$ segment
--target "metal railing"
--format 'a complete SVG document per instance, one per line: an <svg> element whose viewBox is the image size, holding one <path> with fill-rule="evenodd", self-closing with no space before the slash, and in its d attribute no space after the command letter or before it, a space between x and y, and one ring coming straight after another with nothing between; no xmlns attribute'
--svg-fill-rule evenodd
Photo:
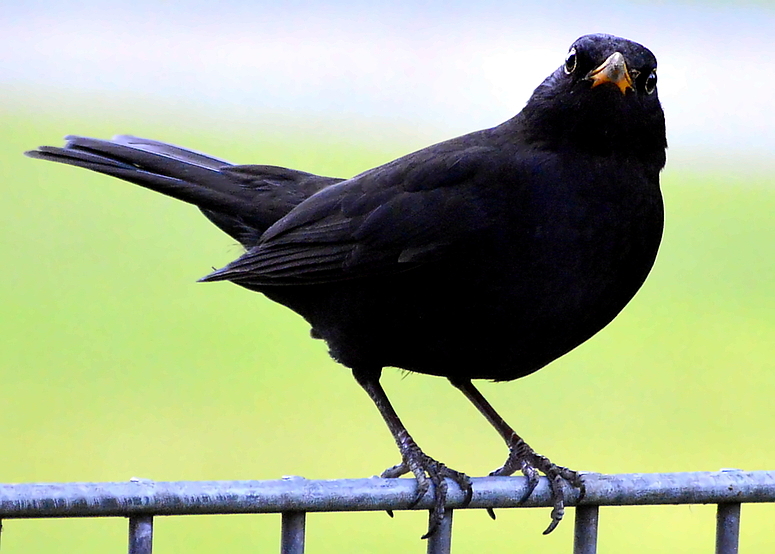
<svg viewBox="0 0 775 554"><path fill-rule="evenodd" d="M405 510L413 498L415 487L413 479L380 479L309 480L299 477L289 477L274 481L157 482L139 479L116 483L48 483L0 485L0 530L2 519L29 518L99 517L129 517L129 554L150 554L152 550L153 518L157 516L199 514L282 513L281 554L300 554L304 552L306 512ZM737 554L741 503L775 502L775 471L724 470L719 472L608 475L585 473L586 495L578 505L578 491L568 491L568 505L576 506L573 553L578 554L596 553L599 506L686 504L717 504L716 554ZM545 477L525 504L517 504L526 484L525 477L487 477L472 479L474 493L469 508L551 507L549 484ZM456 486L449 486L445 521L428 542L428 554L450 553L453 511L461 507L464 495ZM433 497L431 490L414 509L430 509Z"/></svg>

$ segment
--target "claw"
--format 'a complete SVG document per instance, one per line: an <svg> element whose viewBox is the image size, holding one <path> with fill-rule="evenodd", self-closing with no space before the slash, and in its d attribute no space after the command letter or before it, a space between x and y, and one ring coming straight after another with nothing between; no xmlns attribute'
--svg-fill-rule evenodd
<svg viewBox="0 0 775 554"><path fill-rule="evenodd" d="M550 482L551 492L553 507L551 514L552 521L543 534L546 535L552 532L557 526L563 518L564 514L564 496L563 477L558 473Z"/></svg>
<svg viewBox="0 0 775 554"><path fill-rule="evenodd" d="M565 511L564 487L565 483L579 490L579 501L585 496L585 488L582 478L577 472L553 463L547 458L538 454L521 439L517 438L510 446L510 455L502 467L489 475L510 475L518 469L527 477L527 487L518 503L524 503L533 492L539 482L539 471L544 473L548 477L550 482L552 505L551 522L543 534L549 534L554 530L563 518Z"/></svg>
<svg viewBox="0 0 775 554"><path fill-rule="evenodd" d="M538 485L539 479L539 473L537 469L531 465L524 459L521 463L521 470L528 480L526 489L518 503L524 503L530 496Z"/></svg>
<svg viewBox="0 0 775 554"><path fill-rule="evenodd" d="M410 471L406 463L403 462L394 466L383 471L380 476L382 478L396 478L409 472Z"/></svg>
<svg viewBox="0 0 775 554"><path fill-rule="evenodd" d="M433 535L439 527L444 517L445 507L447 492L447 484L435 471L431 471L431 479L434 483L435 487L435 502L429 520L429 524L427 532L420 539L426 539Z"/></svg>
<svg viewBox="0 0 775 554"><path fill-rule="evenodd" d="M454 471L454 475L448 475L463 491L465 495L463 501L462 507L464 508L468 506L472 499L473 494L473 490L472 485L470 479L466 474L458 472L453 470L448 471Z"/></svg>
<svg viewBox="0 0 775 554"><path fill-rule="evenodd" d="M560 522L562 518L562 513L558 519L556 519L553 514L552 519L552 520L547 528L543 531L542 535L547 535L551 533L558 525ZM554 510L553 513L554 515Z"/></svg>
<svg viewBox="0 0 775 554"><path fill-rule="evenodd" d="M465 494L463 502L464 507L471 503L473 492L471 482L469 477L463 473L451 469L423 453L412 440L408 439L401 449L404 459L401 463L386 470L381 474L381 478L396 478L410 472L414 474L417 485L414 498L407 507L412 508L419 503L428 491L432 482L434 486L434 505L431 511L428 529L421 539L426 539L435 533L444 517L448 485L444 479L448 478L456 483Z"/></svg>

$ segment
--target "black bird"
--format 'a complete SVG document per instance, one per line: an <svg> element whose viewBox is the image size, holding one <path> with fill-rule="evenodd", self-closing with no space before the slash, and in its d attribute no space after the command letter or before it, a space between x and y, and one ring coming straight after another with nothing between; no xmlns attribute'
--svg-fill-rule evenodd
<svg viewBox="0 0 775 554"><path fill-rule="evenodd" d="M645 46L612 35L587 35L574 42L563 64L539 85L521 112L503 124L433 145L348 179L324 177L276 166L238 165L164 143L123 135L109 141L70 136L64 148L44 147L26 153L31 157L74 165L116 177L196 205L212 222L246 247L244 255L201 281L227 280L263 294L302 315L310 323L312 337L326 340L333 358L349 368L376 405L398 445L402 461L381 475L390 478L413 472L417 483L415 503L434 485L435 506L426 538L443 519L447 476L457 483L471 500L470 478L427 456L413 440L392 407L379 381L384 366L448 378L499 432L510 450L505 464L490 475L510 475L519 470L528 477L527 499L537 483L539 470L550 478L554 505L549 533L564 515L564 483L584 491L580 475L535 453L505 422L472 384L472 379L513 380L532 373L581 344L607 325L638 291L654 263L663 230L663 208L658 176L666 161L665 122L657 94L656 58Z"/></svg>

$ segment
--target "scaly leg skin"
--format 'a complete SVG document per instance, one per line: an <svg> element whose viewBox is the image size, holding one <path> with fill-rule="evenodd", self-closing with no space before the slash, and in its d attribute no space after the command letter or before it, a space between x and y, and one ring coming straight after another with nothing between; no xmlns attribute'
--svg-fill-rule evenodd
<svg viewBox="0 0 775 554"><path fill-rule="evenodd" d="M490 473L491 476L509 476L519 470L528 478L528 485L519 502L525 502L533 492L538 483L539 471L545 474L550 482L551 493L553 508L551 514L552 521L543 533L545 535L551 533L564 517L564 481L580 491L579 501L583 498L585 493L585 487L581 476L576 472L565 467L556 465L547 458L537 453L522 439L512 431L512 435L507 441L510 452L506 461L502 467Z"/></svg>
<svg viewBox="0 0 775 554"><path fill-rule="evenodd" d="M382 478L396 478L410 472L414 474L417 485L414 499L410 503L409 508L416 506L428 491L431 483L434 485L435 497L434 507L431 511L428 529L421 539L426 539L435 533L444 517L447 489L445 478L449 478L458 484L465 494L463 507L467 506L472 498L472 488L470 479L467 475L449 468L425 454L413 440L395 412L379 382L380 372L363 372L353 370L353 374L358 382L371 397L395 439L402 457L401 463L384 471L381 475Z"/></svg>
<svg viewBox="0 0 775 554"><path fill-rule="evenodd" d="M564 486L566 482L580 491L579 501L584 497L585 491L583 480L577 472L553 463L547 458L536 453L500 416L469 380L450 380L476 407L505 440L510 452L506 461L502 467L490 473L491 476L509 476L519 470L528 478L528 486L519 503L525 502L533 492L538 483L539 471L545 474L550 482L553 509L551 513L551 522L543 534L549 534L555 529L564 516ZM488 512L494 520L494 512L488 508Z"/></svg>

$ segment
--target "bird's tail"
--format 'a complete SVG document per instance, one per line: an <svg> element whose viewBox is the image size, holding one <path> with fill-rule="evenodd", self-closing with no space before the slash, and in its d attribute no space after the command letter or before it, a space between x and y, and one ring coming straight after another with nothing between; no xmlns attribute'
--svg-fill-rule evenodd
<svg viewBox="0 0 775 554"><path fill-rule="evenodd" d="M247 247L253 246L265 230L306 198L323 188L340 180L274 166L252 165L236 166L223 160L165 143L126 135L118 135L110 141L77 136L68 136L64 147L43 146L25 153L29 157L77 166L125 180L197 206L212 222Z"/></svg>
<svg viewBox="0 0 775 554"><path fill-rule="evenodd" d="M249 194L220 170L234 165L229 162L161 142L121 134L110 141L69 135L65 147L44 146L24 153L29 157L73 165L122 179L195 205L203 209L243 216L252 216Z"/></svg>

